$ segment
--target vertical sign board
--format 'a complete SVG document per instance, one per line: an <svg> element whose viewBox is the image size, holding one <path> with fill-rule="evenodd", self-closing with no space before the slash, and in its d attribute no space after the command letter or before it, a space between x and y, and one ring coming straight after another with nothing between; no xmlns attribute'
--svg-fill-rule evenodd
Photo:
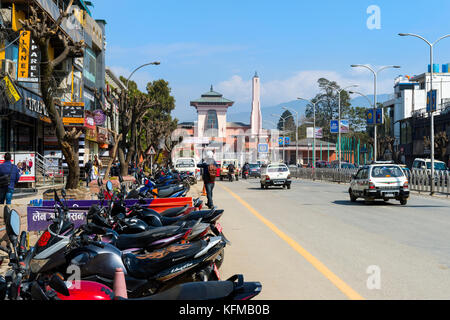
<svg viewBox="0 0 450 320"><path fill-rule="evenodd" d="M39 82L39 73L40 55L39 48L35 41L31 37L31 32L27 31L21 31L19 41L18 64L18 81L23 82Z"/></svg>
<svg viewBox="0 0 450 320"><path fill-rule="evenodd" d="M368 109L366 113L366 117L367 125L374 125L375 123L375 114L374 109Z"/></svg>
<svg viewBox="0 0 450 320"><path fill-rule="evenodd" d="M330 123L330 133L339 133L339 127L338 122L340 121L336 120L331 120Z"/></svg>
<svg viewBox="0 0 450 320"><path fill-rule="evenodd" d="M19 92L16 88L14 84L11 80L8 74L3 79L3 81L5 89L6 96L10 104L13 104L17 102L22 98Z"/></svg>
<svg viewBox="0 0 450 320"><path fill-rule="evenodd" d="M379 125L384 123L384 110L381 108L377 108L375 113L376 117L376 125Z"/></svg>
<svg viewBox="0 0 450 320"><path fill-rule="evenodd" d="M429 112L434 112L436 111L437 103L437 90L433 90L427 93L427 102L426 111Z"/></svg>

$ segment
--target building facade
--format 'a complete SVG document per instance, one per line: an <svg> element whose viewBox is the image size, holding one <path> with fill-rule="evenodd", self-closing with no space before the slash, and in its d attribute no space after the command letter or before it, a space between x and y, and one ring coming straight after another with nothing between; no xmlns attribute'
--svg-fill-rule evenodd
<svg viewBox="0 0 450 320"><path fill-rule="evenodd" d="M65 10L70 0L32 0L28 2L13 0L2 0L0 10L0 25L11 32L0 44L0 70L7 75L20 96L19 100L13 102L5 98L6 88L0 86L0 152L18 153L23 152L31 154L43 161L48 157L66 167L51 124L40 96L39 83L41 79L38 74L39 52L34 57L33 48L37 48L33 39L19 36L20 20L28 17L30 3L36 4L39 9L53 20L57 20L61 10ZM83 132L76 147L78 148L80 169L84 169L84 163L95 155L105 153L111 147L107 129L107 120L100 107L105 101L104 93L105 89L105 20L94 20L88 5L92 6L91 2L75 0L72 7L73 15L63 21L59 31L64 33L74 42L84 41L86 45L84 55L80 57L69 57L55 68L53 79L55 90L54 97L61 112L64 108L75 106L84 119L77 125ZM56 37L50 41L49 53L50 59L57 57L63 49L60 40ZM26 66L27 72L23 72L23 46L31 51Z"/></svg>

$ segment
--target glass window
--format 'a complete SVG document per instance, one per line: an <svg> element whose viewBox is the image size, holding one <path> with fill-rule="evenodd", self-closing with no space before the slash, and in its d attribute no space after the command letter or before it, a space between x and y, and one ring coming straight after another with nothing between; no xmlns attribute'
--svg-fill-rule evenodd
<svg viewBox="0 0 450 320"><path fill-rule="evenodd" d="M375 178L386 178L393 177L395 177L393 178L405 176L402 170L397 166L377 166L372 169L372 177Z"/></svg>
<svg viewBox="0 0 450 320"><path fill-rule="evenodd" d="M434 165L435 170L447 170L446 165L443 163L439 162L435 162ZM427 162L427 169L431 169L431 162Z"/></svg>
<svg viewBox="0 0 450 320"><path fill-rule="evenodd" d="M194 160L190 159L184 159L180 160L177 160L176 167L182 168L193 167L195 166Z"/></svg>
<svg viewBox="0 0 450 320"><path fill-rule="evenodd" d="M86 53L84 58L85 62L84 71L84 76L89 80L94 83L96 82L96 57L94 52L88 48L86 48Z"/></svg>
<svg viewBox="0 0 450 320"><path fill-rule="evenodd" d="M205 131L211 132L212 135L215 135L217 133L218 127L218 121L217 114L215 110L209 110L206 118L205 129Z"/></svg>
<svg viewBox="0 0 450 320"><path fill-rule="evenodd" d="M268 172L287 172L288 170L289 169L285 166L270 166L272 167L268 167Z"/></svg>

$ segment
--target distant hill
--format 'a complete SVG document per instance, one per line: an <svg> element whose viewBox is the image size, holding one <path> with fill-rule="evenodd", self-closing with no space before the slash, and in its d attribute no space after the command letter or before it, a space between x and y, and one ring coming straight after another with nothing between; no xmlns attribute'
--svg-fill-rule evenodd
<svg viewBox="0 0 450 320"><path fill-rule="evenodd" d="M272 114L282 114L285 110L282 109L283 106L296 111L299 112L299 117L305 114L305 110L308 103L305 101L299 100L296 100L284 103L273 106L261 107L261 109L263 120L267 120L271 122L278 123L278 118L270 116ZM230 109L230 111L227 115L227 121L238 121L246 123L249 123L250 121L251 110L243 112L232 113ZM351 100L352 106L369 107L370 105L366 98L359 96ZM384 102L390 99L391 95L387 94L377 95L377 102ZM266 121L263 122L263 127L269 129L273 128L273 125ZM366 96L373 102L373 95Z"/></svg>

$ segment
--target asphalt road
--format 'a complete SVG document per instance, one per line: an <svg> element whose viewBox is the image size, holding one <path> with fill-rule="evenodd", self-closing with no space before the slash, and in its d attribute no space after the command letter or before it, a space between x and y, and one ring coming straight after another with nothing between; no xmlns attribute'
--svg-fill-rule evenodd
<svg viewBox="0 0 450 320"><path fill-rule="evenodd" d="M260 281L264 287L258 299L302 300L307 299L450 299L450 200L413 195L406 206L400 206L397 201L381 202L367 205L362 201L351 203L347 192L348 186L302 180L294 181L291 190L275 189L261 190L258 179L235 182L218 182L214 190L215 205L226 210L221 221L225 234L233 244L226 249L225 260L221 270L223 279L240 272L249 281Z"/></svg>

